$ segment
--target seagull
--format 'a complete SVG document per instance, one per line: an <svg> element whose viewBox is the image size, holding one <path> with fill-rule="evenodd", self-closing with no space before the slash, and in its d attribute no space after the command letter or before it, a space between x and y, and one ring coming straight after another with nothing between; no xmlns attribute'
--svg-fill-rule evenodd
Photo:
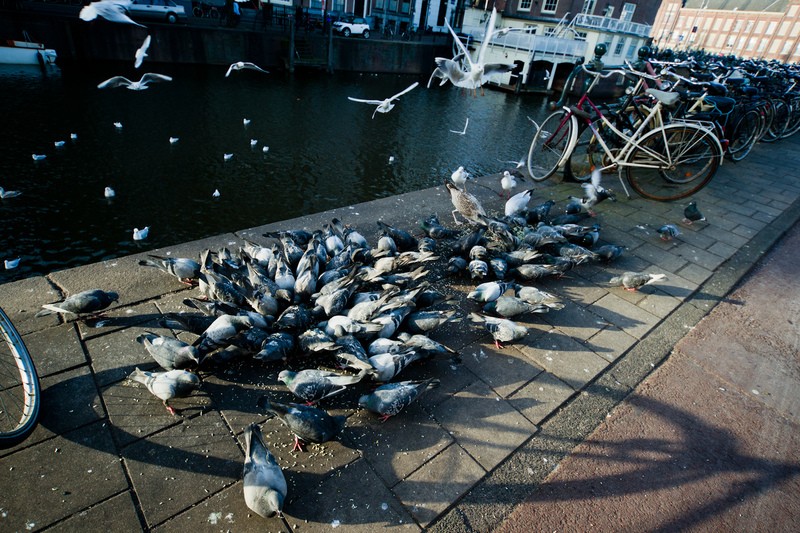
<svg viewBox="0 0 800 533"><path fill-rule="evenodd" d="M75 133L71 133L70 135L70 139L73 140L73 141L78 139L78 135Z"/></svg>
<svg viewBox="0 0 800 533"><path fill-rule="evenodd" d="M508 199L504 207L504 214L508 217L523 213L526 209L532 194L533 189L529 189L516 194Z"/></svg>
<svg viewBox="0 0 800 533"><path fill-rule="evenodd" d="M395 159L395 157L393 156L389 156L389 160L388 158L389 165L390 164L394 163Z"/></svg>
<svg viewBox="0 0 800 533"><path fill-rule="evenodd" d="M10 270L18 267L20 262L20 258L15 258L17 259L8 259L4 260L4 266L6 270Z"/></svg>
<svg viewBox="0 0 800 533"><path fill-rule="evenodd" d="M151 36L148 34L145 38L140 48L136 50L135 55L135 62L134 66L138 69L143 64L144 58L148 56L147 51L150 45L151 41Z"/></svg>
<svg viewBox="0 0 800 533"><path fill-rule="evenodd" d="M99 89L126 87L127 89L136 91L148 89L147 83L150 83L164 81L172 81L172 77L165 75L154 73L145 73L139 81L132 81L122 76L115 76L97 85Z"/></svg>
<svg viewBox="0 0 800 533"><path fill-rule="evenodd" d="M251 123L251 119L245 118L244 117L242 121L244 126L246 127Z"/></svg>
<svg viewBox="0 0 800 533"><path fill-rule="evenodd" d="M46 159L47 156L43 154L32 154L32 159L35 161L40 161Z"/></svg>
<svg viewBox="0 0 800 533"><path fill-rule="evenodd" d="M237 70L249 69L259 71L263 73L269 73L269 72L259 67L253 63L249 62L242 62L242 61L231 64L224 77L229 77L232 71Z"/></svg>
<svg viewBox="0 0 800 533"><path fill-rule="evenodd" d="M267 146L263 146L262 148L262 152L265 153L269 152L269 147Z"/></svg>
<svg viewBox="0 0 800 533"><path fill-rule="evenodd" d="M0 199L7 199L16 197L21 195L21 191L8 191L1 187L0 188Z"/></svg>
<svg viewBox="0 0 800 533"><path fill-rule="evenodd" d="M114 122L113 124L118 130L123 128L123 124L120 122Z"/></svg>
<svg viewBox="0 0 800 533"><path fill-rule="evenodd" d="M486 216L485 210L474 196L460 189L450 182L446 182L446 186L451 195L451 201L455 208L452 212L454 220L457 224L462 224L456 217L456 212L460 213L464 218L476 224L482 225L486 225L482 218Z"/></svg>
<svg viewBox="0 0 800 533"><path fill-rule="evenodd" d="M60 148L64 146L65 146L65 141L61 140L62 141L56 141L55 140L54 145L56 148Z"/></svg>
<svg viewBox="0 0 800 533"><path fill-rule="evenodd" d="M145 28L147 27L134 21L128 16L127 8L131 5L132 0L100 0L102 1L92 2L88 5L83 7L79 14L79 18L84 21L91 21L99 17L103 18L111 22L130 24Z"/></svg>
<svg viewBox="0 0 800 533"><path fill-rule="evenodd" d="M433 78L437 77L442 80L439 85L444 85L448 80L454 85L459 87L465 78L466 74L460 65L464 57L464 52L461 52L451 59L436 56L435 61L437 65L428 81L427 88L430 88Z"/></svg>
<svg viewBox="0 0 800 533"><path fill-rule="evenodd" d="M373 120L376 112L387 113L394 108L393 100L400 99L398 98L416 88L420 83L415 82L399 93L396 94L389 98L382 100L371 100L359 99L348 96L348 99L355 102L365 103L377 106L372 116Z"/></svg>
<svg viewBox="0 0 800 533"><path fill-rule="evenodd" d="M255 147L257 145L258 141L257 139L251 139L250 141L250 145L251 147Z"/></svg>
<svg viewBox="0 0 800 533"><path fill-rule="evenodd" d="M148 237L149 231L149 226L147 226L142 229L134 228L133 233L133 240L137 241L146 239Z"/></svg>
<svg viewBox="0 0 800 533"><path fill-rule="evenodd" d="M465 125L462 131L452 130L448 130L451 132L456 134L465 135L469 123L469 119L467 116Z"/></svg>
<svg viewBox="0 0 800 533"><path fill-rule="evenodd" d="M520 172L516 171L512 174L509 170L505 170L501 178L501 187L504 191L502 196L510 198L510 193L517 185L516 177L524 181L524 180Z"/></svg>
<svg viewBox="0 0 800 533"><path fill-rule="evenodd" d="M215 189L213 193L212 192L212 197L218 198L219 196L220 198L220 193L218 189Z"/></svg>
<svg viewBox="0 0 800 533"><path fill-rule="evenodd" d="M104 189L104 197L108 199L113 198L114 198L116 194L114 189L110 186L106 186Z"/></svg>
<svg viewBox="0 0 800 533"><path fill-rule="evenodd" d="M223 155L224 161L228 161L232 159L234 154L232 153L224 153L224 157Z"/></svg>
<svg viewBox="0 0 800 533"><path fill-rule="evenodd" d="M179 138L177 137L169 137L169 140L170 144L176 144L179 140Z"/></svg>
<svg viewBox="0 0 800 533"><path fill-rule="evenodd" d="M451 179L454 184L461 189L465 191L465 185L467 180L471 177L467 171L466 172L463 166L459 166L451 175Z"/></svg>

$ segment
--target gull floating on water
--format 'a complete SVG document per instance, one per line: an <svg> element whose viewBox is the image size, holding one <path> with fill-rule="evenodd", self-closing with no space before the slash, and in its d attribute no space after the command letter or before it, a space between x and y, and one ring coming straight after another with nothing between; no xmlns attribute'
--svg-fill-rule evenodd
<svg viewBox="0 0 800 533"><path fill-rule="evenodd" d="M249 125L251 122L251 120L247 118L243 118L243 124L245 127Z"/></svg>
<svg viewBox="0 0 800 533"><path fill-rule="evenodd" d="M225 153L223 157L224 157L224 161L228 161L232 159L234 154L232 153Z"/></svg>
<svg viewBox="0 0 800 533"><path fill-rule="evenodd" d="M4 260L4 265L6 270L10 270L18 267L20 262L20 258L15 258L17 259L8 259Z"/></svg>
<svg viewBox="0 0 800 533"><path fill-rule="evenodd" d="M213 193L212 192L212 197L216 197L214 198L220 197L220 193L218 189L215 189Z"/></svg>
<svg viewBox="0 0 800 533"><path fill-rule="evenodd" d="M456 134L465 135L469 123L469 119L467 116L465 125L463 129L464 130L459 131L455 130L448 130L451 132Z"/></svg>
<svg viewBox="0 0 800 533"><path fill-rule="evenodd" d="M122 76L115 76L97 85L98 89L125 87L130 90L136 90L136 91L148 89L147 83L166 81L172 81L172 77L155 73L146 73L137 81L132 81Z"/></svg>
<svg viewBox="0 0 800 533"><path fill-rule="evenodd" d="M75 133L71 133L70 135L70 139L72 140L76 140L78 139L78 135Z"/></svg>
<svg viewBox="0 0 800 533"><path fill-rule="evenodd" d="M148 237L149 231L149 226L147 226L142 229L134 228L133 233L133 240L137 241L146 239Z"/></svg>
<svg viewBox="0 0 800 533"><path fill-rule="evenodd" d="M110 186L106 186L104 190L104 197L109 199L115 197L116 194L114 189Z"/></svg>
<svg viewBox="0 0 800 533"><path fill-rule="evenodd" d="M140 48L136 50L135 55L135 62L134 66L138 69L143 64L144 58L148 56L147 51L150 45L151 41L151 36L147 35L144 40Z"/></svg>
<svg viewBox="0 0 800 533"><path fill-rule="evenodd" d="M365 103L377 106L372 116L373 120L376 112L387 113L394 108L393 100L399 99L399 97L409 92L418 86L419 82L414 82L414 83L402 91L384 100L375 100L359 99L348 96L348 99L355 102Z"/></svg>
<svg viewBox="0 0 800 533"><path fill-rule="evenodd" d="M97 2L93 2L82 8L79 14L80 19L86 21L91 21L99 17L103 18L111 22L136 25L142 27L147 27L132 20L128 15L127 8L132 4L132 0L102 0Z"/></svg>
<svg viewBox="0 0 800 533"><path fill-rule="evenodd" d="M262 152L265 153L267 153L269 151L269 147L267 146L263 146L262 148Z"/></svg>
<svg viewBox="0 0 800 533"><path fill-rule="evenodd" d="M65 141L61 140L63 141L56 141L55 140L54 145L56 148L60 148L64 146L65 146Z"/></svg>
<svg viewBox="0 0 800 533"><path fill-rule="evenodd" d="M32 158L34 161L38 161L46 159L47 156L44 154L32 154Z"/></svg>
<svg viewBox="0 0 800 533"><path fill-rule="evenodd" d="M394 163L395 159L395 157L393 156L389 156L389 160L388 158L389 165L390 164Z"/></svg>
<svg viewBox="0 0 800 533"><path fill-rule="evenodd" d="M169 140L170 144L176 144L179 140L179 138L177 137L169 137Z"/></svg>
<svg viewBox="0 0 800 533"><path fill-rule="evenodd" d="M123 126L121 122L114 122L114 124L112 124L116 127L114 128L121 129L123 128Z"/></svg>
<svg viewBox="0 0 800 533"><path fill-rule="evenodd" d="M236 70L240 70L247 69L259 71L263 73L270 73L253 63L249 62L240 62L242 61L231 64L224 77L229 77L232 71Z"/></svg>
<svg viewBox="0 0 800 533"><path fill-rule="evenodd" d="M0 187L0 199L7 199L16 197L21 195L21 192L17 191L6 191L4 188Z"/></svg>
<svg viewBox="0 0 800 533"><path fill-rule="evenodd" d="M250 141L250 145L251 147L255 147L257 145L258 141L257 139L251 139Z"/></svg>

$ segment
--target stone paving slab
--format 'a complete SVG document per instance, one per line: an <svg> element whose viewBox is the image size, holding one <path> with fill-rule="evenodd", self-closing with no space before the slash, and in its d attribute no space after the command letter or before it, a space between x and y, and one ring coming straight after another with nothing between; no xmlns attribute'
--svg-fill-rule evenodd
<svg viewBox="0 0 800 533"><path fill-rule="evenodd" d="M800 197L792 175L785 172L752 183L734 199L739 207L727 208L736 187L727 185L741 174L757 175L772 163L769 158L722 166L719 178L695 196L710 221L681 229L683 235L664 243L654 231L665 222L680 224L684 203L655 203L636 197L598 206L602 241L626 245L626 252L613 264L580 266L559 278L530 283L561 296L565 309L518 319L530 330L523 340L498 351L484 328L466 321L446 325L430 336L461 352L461 362L441 358L414 365L404 370L401 379L440 378L441 384L388 423L355 408L359 396L373 385L362 383L322 405L330 412L351 417L339 440L292 453L290 433L276 420L267 420L255 405L262 394L284 402L292 397L277 380L279 370L306 362L260 364L237 358L236 350L213 356L202 372L203 390L175 402L179 415L174 417L141 387L126 379L135 366L156 366L135 337L148 330L192 341L196 334L164 328L163 314L187 310L180 301L198 293L165 274L136 264L147 252L0 286L0 302L25 336L43 373L43 419L33 435L17 447L0 452L0 465L26 465L44 447L92 438L103 442L87 446L88 454L110 453L127 472L110 491L97 486L79 503L41 519L60 528L89 527L114 512L143 529L180 530L327 530L337 526L373 532L375 528L446 529L456 515L471 518L474 499L489 496L479 508L495 503L497 514L512 505L505 488L521 472L527 484L556 465L557 459L597 425L597 418L628 393L721 298L770 241L761 237L784 224ZM204 248L239 247L246 239L262 244L272 243L263 232L291 228L316 229L336 217L354 226L374 244L378 235L377 218L404 229L416 230L420 218L436 212L447 226L453 227L449 197L442 186L151 251L160 255L196 257ZM245 509L241 496L242 430L252 422L259 423L290 484L284 519L263 520ZM56 317L32 318L42 304L94 286L120 291L121 299L98 319L63 321ZM480 307L464 297L479 281L442 275L443 259L431 264L433 285L458 299L456 306L462 317ZM627 270L668 273L669 281L632 293L608 285L609 278ZM469 188L492 214L502 209L497 176L486 176ZM578 185L553 180L534 185L534 204L553 197L561 206L568 195L579 193ZM800 162L793 143L780 151L788 161Z"/></svg>

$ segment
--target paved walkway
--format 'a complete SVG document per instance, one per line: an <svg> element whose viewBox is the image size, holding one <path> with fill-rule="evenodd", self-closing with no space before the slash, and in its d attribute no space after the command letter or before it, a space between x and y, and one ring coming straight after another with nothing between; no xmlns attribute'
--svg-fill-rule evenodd
<svg viewBox="0 0 800 533"><path fill-rule="evenodd" d="M0 285L0 302L25 337L43 381L43 417L34 434L19 447L0 451L0 487L25 487L21 491L0 490L0 522L3 530L100 530L112 519L120 530L274 531L327 530L334 526L369 531L384 527L449 531L489 531L499 526L607 416L729 292L767 250L800 216L800 185L796 177L799 140L758 147L742 164L725 163L711 184L695 197L709 222L681 227L682 235L666 243L654 231L665 222L679 223L684 205L656 203L637 198L599 206L602 241L627 246L625 254L611 266L582 265L563 277L539 285L564 297L567 308L523 321L531 330L524 340L498 351L485 332L466 323L448 325L433 336L461 352L463 364L434 361L407 369L404 379L438 376L442 386L385 424L353 407L363 388L324 405L330 412L352 414L339 441L310 447L308 453L291 453L291 436L276 420L265 421L255 402L264 392L283 400L291 399L275 379L282 366L239 361L203 369L203 392L175 404L181 416L172 418L146 391L125 379L135 366L153 366L147 354L134 339L145 329L169 333L157 324L163 313L185 309L180 300L196 292L153 270L137 266L138 255ZM376 218L409 230L434 211L446 222L452 208L443 186L160 250L160 254L196 256L203 248L238 247L245 238L265 243L262 233L267 229L318 228L336 216L376 241ZM242 431L250 422L263 422L265 437L284 469L290 489L284 519L261 519L246 509L241 495ZM42 304L94 286L117 291L122 297L99 325L32 317ZM631 293L607 285L608 278L628 269L667 273L669 281ZM475 285L469 279L444 277L441 261L429 275L438 287L457 296L463 313L478 308L464 296ZM551 198L563 206L567 195L580 193L576 184L546 183L535 186L533 204ZM472 189L491 213L502 209L497 177L485 177ZM607 175L605 185L615 187L615 178Z"/></svg>

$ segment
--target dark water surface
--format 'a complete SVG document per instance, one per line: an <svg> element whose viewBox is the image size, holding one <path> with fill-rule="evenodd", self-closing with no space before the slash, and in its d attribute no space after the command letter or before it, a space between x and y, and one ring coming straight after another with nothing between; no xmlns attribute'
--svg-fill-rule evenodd
<svg viewBox="0 0 800 533"><path fill-rule="evenodd" d="M314 72L261 74L250 71L235 72L225 79L225 67L145 66L136 73L131 64L63 69L59 74L42 76L36 68L0 67L0 187L23 192L20 197L0 201L0 283L160 247L441 184L459 164L477 175L499 172L506 166L497 160L516 160L526 154L533 132L527 116L538 118L546 114L543 96L516 96L488 90L484 96L466 96L450 86L425 89L427 78L389 75L329 74ZM136 79L148 71L171 75L173 82L151 84L149 90L96 89L98 83L116 74ZM379 100L396 94L416 80L421 86L403 97L390 113L373 116L374 106L348 101L347 96ZM132 228L151 227L147 241L132 241ZM2 259L22 257L18 269L3 270ZM104 199L104 187L112 186L118 195L111 201ZM462 130L467 116L470 120L466 135L452 134L449 130ZM33 153L47 155L44 161L32 161ZM61 149L53 146L59 139L67 142ZM172 146L168 139L172 136L181 139ZM235 154L225 163L223 153ZM221 197L211 197L216 188Z"/></svg>

